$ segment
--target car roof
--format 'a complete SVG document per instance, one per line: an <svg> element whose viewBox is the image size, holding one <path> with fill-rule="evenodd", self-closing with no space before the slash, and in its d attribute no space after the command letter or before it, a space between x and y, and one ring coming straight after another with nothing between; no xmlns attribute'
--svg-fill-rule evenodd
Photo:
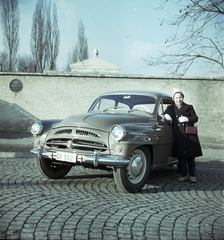
<svg viewBox="0 0 224 240"><path fill-rule="evenodd" d="M101 96L110 95L128 94L137 95L149 95L154 97L157 98L164 97L173 99L172 98L169 94L168 94L161 92L156 91L142 90L119 90L115 91L107 92L101 95Z"/></svg>

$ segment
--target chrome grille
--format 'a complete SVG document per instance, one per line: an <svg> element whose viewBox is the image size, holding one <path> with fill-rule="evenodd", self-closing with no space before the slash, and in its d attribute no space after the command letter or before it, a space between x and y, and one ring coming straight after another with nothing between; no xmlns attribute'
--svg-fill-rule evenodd
<svg viewBox="0 0 224 240"><path fill-rule="evenodd" d="M62 134L71 134L72 133L72 129L63 129L61 130L57 131L53 134L55 135Z"/></svg>
<svg viewBox="0 0 224 240"><path fill-rule="evenodd" d="M73 141L73 149L76 149L89 151L93 151L96 149L101 151L105 151L108 149L106 145L102 143L96 142L86 141L76 140L78 139L74 140ZM45 145L52 148L53 149L58 148L63 149L67 149L67 142L71 140L67 139L50 139L52 140L48 140L45 144L47 144Z"/></svg>
<svg viewBox="0 0 224 240"><path fill-rule="evenodd" d="M82 136L93 137L99 138L101 137L97 134L93 132L88 131L79 129L76 130L76 135Z"/></svg>
<svg viewBox="0 0 224 240"><path fill-rule="evenodd" d="M78 136L92 137L96 138L100 138L100 135L96 133L90 131L79 129L74 130L76 131L72 131L72 129L62 129L57 131L53 134L55 135L66 134L72 134Z"/></svg>

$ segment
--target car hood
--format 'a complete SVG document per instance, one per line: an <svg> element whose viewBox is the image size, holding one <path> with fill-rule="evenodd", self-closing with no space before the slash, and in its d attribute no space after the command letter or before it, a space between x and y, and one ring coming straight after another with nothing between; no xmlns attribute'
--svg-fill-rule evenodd
<svg viewBox="0 0 224 240"><path fill-rule="evenodd" d="M86 114L78 115L67 118L60 123L57 127L68 127L66 126L72 127L70 126L89 128L95 129L99 129L103 131L107 131L109 132L114 125L119 124L128 124L135 123L133 124L144 123L149 123L150 120L152 120L152 116L142 116L131 114L126 114L96 113L88 113Z"/></svg>

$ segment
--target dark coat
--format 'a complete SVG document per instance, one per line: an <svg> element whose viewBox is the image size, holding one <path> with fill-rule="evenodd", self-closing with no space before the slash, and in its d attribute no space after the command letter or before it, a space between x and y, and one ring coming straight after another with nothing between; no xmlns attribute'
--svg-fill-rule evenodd
<svg viewBox="0 0 224 240"><path fill-rule="evenodd" d="M202 152L199 140L197 135L195 135L185 134L186 123L180 123L178 119L182 116L186 116L188 119L188 124L192 126L198 121L198 117L192 105L189 105L185 103L183 103L181 109L178 109L175 104L171 104L173 105L167 107L165 113L169 114L172 118L173 134L174 141L173 148L173 153L174 157L183 158L192 158L200 156L202 156Z"/></svg>

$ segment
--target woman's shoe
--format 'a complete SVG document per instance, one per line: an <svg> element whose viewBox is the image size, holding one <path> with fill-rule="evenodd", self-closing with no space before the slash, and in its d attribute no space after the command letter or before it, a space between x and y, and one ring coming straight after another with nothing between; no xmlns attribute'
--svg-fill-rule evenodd
<svg viewBox="0 0 224 240"><path fill-rule="evenodd" d="M179 182L183 182L188 181L188 176L183 177L178 178L177 182L178 181Z"/></svg>
<svg viewBox="0 0 224 240"><path fill-rule="evenodd" d="M189 178L191 183L196 183L197 181L195 177L191 177L191 175Z"/></svg>

